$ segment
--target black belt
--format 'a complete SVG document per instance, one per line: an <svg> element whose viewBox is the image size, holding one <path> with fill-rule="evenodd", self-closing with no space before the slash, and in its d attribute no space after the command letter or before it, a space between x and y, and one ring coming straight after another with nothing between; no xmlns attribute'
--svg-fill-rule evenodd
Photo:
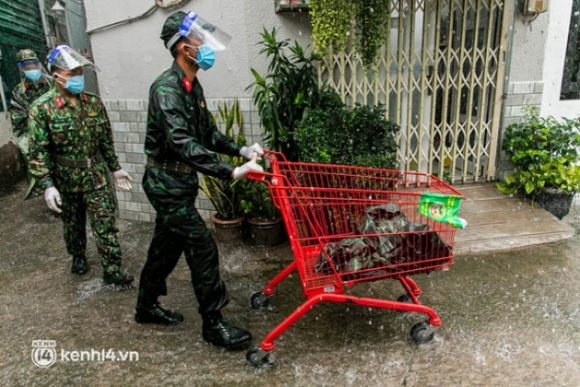
<svg viewBox="0 0 580 387"><path fill-rule="evenodd" d="M184 163L178 161L172 160L158 160L150 156L147 156L147 166L157 168L168 171L173 172L184 174L191 174L195 172L193 168Z"/></svg>
<svg viewBox="0 0 580 387"><path fill-rule="evenodd" d="M68 167L79 168L91 168L95 167L98 162L102 162L104 160L100 152L94 156L90 158L86 159L71 159L58 155L53 155L55 162L60 165Z"/></svg>

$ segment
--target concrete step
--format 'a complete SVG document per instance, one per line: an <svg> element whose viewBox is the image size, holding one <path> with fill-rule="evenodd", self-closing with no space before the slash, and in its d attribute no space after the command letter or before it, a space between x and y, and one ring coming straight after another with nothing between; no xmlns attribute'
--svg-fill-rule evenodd
<svg viewBox="0 0 580 387"><path fill-rule="evenodd" d="M487 251L501 250L552 242L572 237L575 233L574 229L566 223L559 220L548 212L536 206L532 211L529 201L524 199L505 195L498 191L492 183L460 186L456 188L465 195L459 215L468 221L468 225L465 229L457 231L454 250L455 254L469 254Z"/></svg>

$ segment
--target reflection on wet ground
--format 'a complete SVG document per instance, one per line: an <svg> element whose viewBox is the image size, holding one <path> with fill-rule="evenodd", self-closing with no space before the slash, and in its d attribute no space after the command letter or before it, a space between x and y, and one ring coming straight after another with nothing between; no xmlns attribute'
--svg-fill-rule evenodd
<svg viewBox="0 0 580 387"><path fill-rule="evenodd" d="M275 342L275 364L264 369L255 369L246 363L245 352L228 352L206 345L201 338L201 321L197 312L186 265L182 260L169 280L169 295L161 300L163 304L185 314L185 323L172 327L138 325L132 320L137 291L119 292L102 284L94 246L89 246L88 254L91 270L83 277L72 277L62 238L60 221L46 214L42 199L25 203L21 201L23 186L15 194L1 199L0 228L0 306L0 340L4 347L0 354L0 385L152 384L186 385L299 386L327 385L442 386L451 385L578 386L580 378L580 270L580 237L553 244L500 252L457 257L452 270L413 277L425 293L420 300L438 312L443 322L432 342L418 346L410 340L409 330L415 322L425 320L424 316L339 304L319 304ZM299 277L295 275L281 283L272 299L273 310L262 312L249 309L249 297L292 260L291 248L287 244L273 248L220 246L222 269L231 297L231 304L223 311L227 318L252 332L256 343L303 301ZM125 259L124 267L135 276L140 273L154 225L122 221L120 225ZM138 351L139 361L62 361L61 351L88 351L93 350ZM404 291L396 281L388 280L355 286L348 291L359 296L396 299ZM38 368L31 360L32 340L56 340L57 362L49 368ZM578 211L567 216L572 224L580 224Z"/></svg>

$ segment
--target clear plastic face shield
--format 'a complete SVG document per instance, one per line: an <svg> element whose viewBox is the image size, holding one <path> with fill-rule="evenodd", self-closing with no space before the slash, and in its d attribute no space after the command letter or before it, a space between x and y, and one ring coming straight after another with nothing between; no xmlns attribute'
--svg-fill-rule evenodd
<svg viewBox="0 0 580 387"><path fill-rule="evenodd" d="M182 37L199 42L203 45L205 45L216 51L224 51L232 38L229 34L222 30L218 27L206 21L193 11L189 11L182 22L178 33L177 33L167 42L166 47L170 48Z"/></svg>
<svg viewBox="0 0 580 387"><path fill-rule="evenodd" d="M22 80L29 84L33 83L37 83L46 82L51 77L46 70L42 65L38 59L30 59L18 62L18 66Z"/></svg>
<svg viewBox="0 0 580 387"><path fill-rule="evenodd" d="M54 72L56 82L71 93L74 94L78 94L84 91L84 76L83 72L84 68L90 68L96 71L97 69L95 65L76 51L65 45L61 45L56 47L51 53L48 60L48 65L51 72ZM68 72L68 74L64 74L54 71L59 69Z"/></svg>
<svg viewBox="0 0 580 387"><path fill-rule="evenodd" d="M97 70L96 66L86 58L68 46L64 45L59 45L51 53L48 60L48 66L51 72L56 68L67 71L71 71L80 67L87 68L87 67L95 71Z"/></svg>

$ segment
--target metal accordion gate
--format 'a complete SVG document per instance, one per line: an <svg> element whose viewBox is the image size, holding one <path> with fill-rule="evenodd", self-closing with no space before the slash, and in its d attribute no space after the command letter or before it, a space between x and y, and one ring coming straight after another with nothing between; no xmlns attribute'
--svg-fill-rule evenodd
<svg viewBox="0 0 580 387"><path fill-rule="evenodd" d="M387 118L402 126L398 136L400 170L432 173L452 183L491 181L495 179L495 163L498 149L501 112L509 29L513 7L513 0L391 0L389 26L380 57L374 66L365 71L361 60L353 49L343 53L329 53L319 65L319 82L331 85L349 106L356 104L385 105Z"/></svg>

